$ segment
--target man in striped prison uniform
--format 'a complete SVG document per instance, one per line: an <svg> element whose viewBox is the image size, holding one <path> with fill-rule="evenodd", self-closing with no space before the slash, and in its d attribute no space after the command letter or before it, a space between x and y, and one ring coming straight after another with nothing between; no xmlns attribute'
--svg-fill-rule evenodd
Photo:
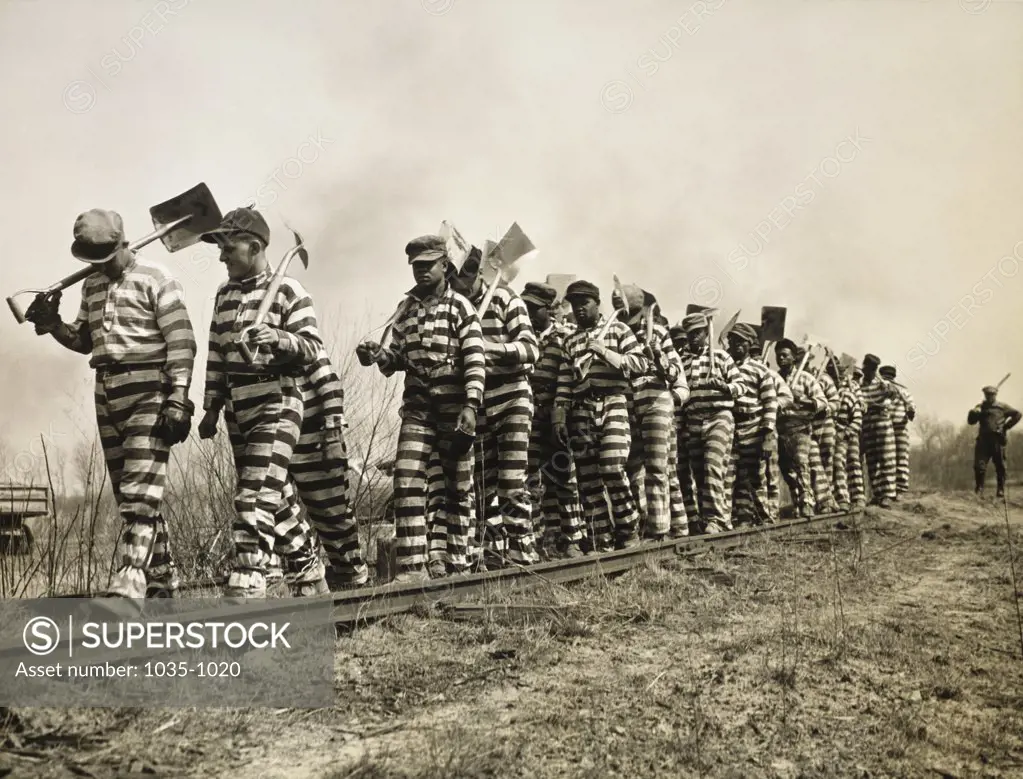
<svg viewBox="0 0 1023 779"><path fill-rule="evenodd" d="M691 349L686 369L690 397L684 408L690 464L699 494L700 522L704 533L715 533L731 530L731 496L726 491L735 431L733 412L735 401L745 393L738 368L727 352L714 347L709 341L709 321L703 313L692 313L681 320ZM714 368L711 372L711 349L713 349Z"/></svg>
<svg viewBox="0 0 1023 779"><path fill-rule="evenodd" d="M525 285L521 297L527 308L534 331L538 337L540 357L529 377L535 402L529 445L528 484L531 499L534 530L542 540L541 555L551 558L558 549L565 558L575 558L582 555L580 546L583 536L583 529L575 464L570 451L555 441L552 415L557 387L558 372L564 356L564 341L575 330L574 326L553 321L550 310L557 296L555 288L544 283L530 282ZM542 516L542 524L536 520Z"/></svg>
<svg viewBox="0 0 1023 779"><path fill-rule="evenodd" d="M915 419L916 411L913 399L908 389L896 381L897 369L893 364L879 367L879 374L889 382L895 391L891 412L896 446L896 498L908 491L910 482L910 437L907 425Z"/></svg>
<svg viewBox="0 0 1023 779"><path fill-rule="evenodd" d="M863 393L862 383L863 373L861 365L854 365L850 371L850 388L859 408L858 417L854 415L855 435L851 430L848 439L847 455L846 459L850 498L851 507L861 508L866 505L863 447L863 418L866 412L866 405Z"/></svg>
<svg viewBox="0 0 1023 779"><path fill-rule="evenodd" d="M201 240L218 245L229 278L217 290L211 322L201 438L214 437L222 410L233 437L237 482L233 530L234 560L223 595L233 599L265 597L267 568L275 546L275 517L286 500L284 494L295 447L298 442L303 420L303 380L320 355L323 346L311 297L298 280L284 276L263 325L251 327L273 277L265 253L270 241L270 230L263 216L253 208L240 208L228 213L218 228L203 235ZM246 362L239 343L245 330L246 345L253 351L253 363Z"/></svg>
<svg viewBox="0 0 1023 779"><path fill-rule="evenodd" d="M64 347L82 354L91 354L90 365L95 371L95 405L101 443L122 525L107 593L133 599L149 596L172 596L180 582L162 509L170 447L188 438L194 406L187 398L197 346L180 285L162 265L138 258L128 247L121 216L115 212L95 208L78 216L74 226L73 256L94 266L96 272L85 279L78 316L70 326L59 320L60 293L34 302L25 316L35 323L37 334L49 333Z"/></svg>
<svg viewBox="0 0 1023 779"><path fill-rule="evenodd" d="M656 318L657 299L634 284L622 287L621 299L613 302L615 308L625 308L628 325L642 348L649 366L647 373L630 375L629 407L631 442L627 470L634 500L641 509L644 536L656 541L664 539L672 529L669 474L671 442L675 438L673 393L684 403L689 395L681 359L674 347L666 326Z"/></svg>
<svg viewBox="0 0 1023 779"><path fill-rule="evenodd" d="M531 519L531 503L526 480L530 432L534 408L529 376L539 356L539 348L526 305L519 296L503 283L499 284L485 312L478 310L486 294L482 274L473 274L469 299L477 310L483 333L486 368L485 390L476 430L478 445L475 466L476 487L484 512L484 537L480 539L489 565L500 567L506 561L512 564L527 565L538 562Z"/></svg>
<svg viewBox="0 0 1023 779"><path fill-rule="evenodd" d="M620 321L612 320L602 338L597 338L605 322L599 312L600 290L590 282L579 280L569 285L565 295L572 308L579 329L565 340L565 357L560 366L553 419L556 438L564 447L570 447L575 459L589 536L587 548L598 552L631 547L639 543L637 535L638 515L626 471L631 439L627 402L630 376L647 372L649 365L640 345L630 329ZM608 499L614 514L613 528L608 513Z"/></svg>
<svg viewBox="0 0 1023 779"><path fill-rule="evenodd" d="M789 338L779 340L775 346L775 354L780 376L788 385L793 397L792 404L779 412L778 425L780 470L789 488L797 516L812 517L814 513L814 499L811 480L810 459L812 419L824 411L827 401L819 384L804 370L797 372L796 354L799 348Z"/></svg>
<svg viewBox="0 0 1023 779"><path fill-rule="evenodd" d="M835 432L834 415L837 410L838 400L838 390L833 377L833 361L829 353L824 369L815 379L822 389L827 405L824 413L814 418L812 425L811 472L816 502L816 513L827 513L837 511L838 506L833 493L832 477L833 473L833 456L835 444Z"/></svg>
<svg viewBox="0 0 1023 779"><path fill-rule="evenodd" d="M405 250L417 285L408 295L393 329L392 343L388 347L369 341L360 344L356 351L363 365L375 363L386 377L403 370L405 376L394 478L394 504L396 528L397 584L429 579L427 559L445 563L445 573L462 573L468 569L468 540L473 512L473 466L472 443L485 385L485 358L481 323L471 303L448 284L451 266L443 237L429 234L408 242ZM436 513L436 522L444 536L445 551L427 552L427 472L433 452L437 451L445 482L444 508Z"/></svg>
<svg viewBox="0 0 1023 779"><path fill-rule="evenodd" d="M305 507L310 521L327 556L326 582L330 589L337 590L361 586L368 581L368 571L361 552L357 521L354 516L350 499L348 456L345 439L344 390L326 351L321 349L316 361L302 379L303 419L300 436L292 457L290 472L297 496ZM310 591L308 574L293 559L289 565L293 593L301 595ZM286 527L296 527L297 502L292 500L287 503ZM281 537L281 523L277 522L277 536Z"/></svg>
<svg viewBox="0 0 1023 779"><path fill-rule="evenodd" d="M764 480L764 463L770 456L771 448L776 446L776 427L778 408L778 396L776 387L767 367L750 356L750 348L759 341L755 326L738 322L728 334L729 353L737 366L744 391L736 401L733 412L735 431L731 471L734 475L733 524L763 524L773 521Z"/></svg>
<svg viewBox="0 0 1023 779"><path fill-rule="evenodd" d="M862 408L850 371L846 371L839 377L839 398L835 414L836 442L833 457L833 476L834 494L840 510L846 511L854 506L861 507L863 503L863 490L862 469L860 459L860 432L862 428Z"/></svg>
<svg viewBox="0 0 1023 779"><path fill-rule="evenodd" d="M775 424L775 436L768 440L760 466L760 477L764 490L769 523L778 522L780 515L780 493L781 477L779 461L779 446L777 432L777 414ZM763 346L758 329L756 339L751 348L751 359L764 367L773 383L777 400L777 413L789 409L793 402L792 392L787 383L778 373L769 366L763 356Z"/></svg>
<svg viewBox="0 0 1023 779"><path fill-rule="evenodd" d="M897 395L893 387L877 372L881 360L876 355L866 354L862 363L863 376L861 385L866 408L863 425L863 448L867 463L872 495L871 504L887 509L896 494L896 459L895 436L891 416L891 406Z"/></svg>
<svg viewBox="0 0 1023 779"><path fill-rule="evenodd" d="M671 501L672 530L670 535L674 537L688 536L690 525L696 528L699 521L699 510L698 493L689 460L688 438L684 412L684 405L678 397L673 395L675 428L676 434L674 456L675 463L674 478L669 477ZM692 359L684 329L680 323L669 327L669 333L676 351L680 356L688 383L689 369Z"/></svg>

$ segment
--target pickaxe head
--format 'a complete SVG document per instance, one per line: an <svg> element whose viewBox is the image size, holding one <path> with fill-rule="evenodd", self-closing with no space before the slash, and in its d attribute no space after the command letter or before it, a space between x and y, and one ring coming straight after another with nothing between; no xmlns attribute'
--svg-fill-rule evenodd
<svg viewBox="0 0 1023 779"><path fill-rule="evenodd" d="M295 244L294 250L297 257L302 261L304 268L308 269L309 263L309 256L307 251L304 246L304 242L300 233L284 221L285 227L293 233Z"/></svg>

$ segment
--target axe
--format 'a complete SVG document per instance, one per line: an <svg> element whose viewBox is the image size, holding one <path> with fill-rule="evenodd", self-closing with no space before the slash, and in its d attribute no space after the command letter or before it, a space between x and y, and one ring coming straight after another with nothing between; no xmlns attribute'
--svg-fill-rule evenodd
<svg viewBox="0 0 1023 779"><path fill-rule="evenodd" d="M274 272L269 285L262 299L254 321L240 332L238 338L239 348L245 360L249 365L253 364L255 353L246 342L250 336L252 330L264 323L285 275L292 260L297 255L302 262L304 267L308 269L309 258L300 234L285 223L286 227L292 231L295 239L296 245L287 252Z"/></svg>
<svg viewBox="0 0 1023 779"><path fill-rule="evenodd" d="M201 234L218 226L222 219L219 208L206 184L201 183L191 189L169 200L150 208L150 214L155 228L153 232L129 244L129 251L137 251L156 240L161 240L167 250L172 253L197 243ZM32 293L36 299L45 298L72 286L98 271L95 265L90 264L44 289L22 289L5 299L18 324L24 324L26 311L16 298Z"/></svg>
<svg viewBox="0 0 1023 779"><path fill-rule="evenodd" d="M727 337L729 333L734 327L738 320L741 314L741 308L727 321L718 336L718 342L721 348L727 348Z"/></svg>
<svg viewBox="0 0 1023 779"><path fill-rule="evenodd" d="M485 276L485 267L493 269L494 275L477 309L478 316L482 318L489 307L497 288L503 283L510 282L517 276L519 268L516 263L524 257L536 251L535 247L516 222L509 229L496 246L490 251L485 251L479 273ZM490 242L486 242L485 249L489 247Z"/></svg>

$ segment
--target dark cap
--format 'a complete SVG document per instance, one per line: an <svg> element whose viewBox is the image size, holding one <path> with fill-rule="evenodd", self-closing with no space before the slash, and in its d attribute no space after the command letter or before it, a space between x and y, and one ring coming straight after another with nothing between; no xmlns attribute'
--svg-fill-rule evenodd
<svg viewBox="0 0 1023 779"><path fill-rule="evenodd" d="M74 225L74 241L71 247L71 254L84 262L97 264L106 262L124 241L124 231L122 217L117 212L101 209L93 209L78 215Z"/></svg>
<svg viewBox="0 0 1023 779"><path fill-rule="evenodd" d="M446 240L438 235L424 235L412 240L406 245L405 250L409 263L431 261L448 257Z"/></svg>
<svg viewBox="0 0 1023 779"><path fill-rule="evenodd" d="M691 313L682 318L681 325L685 333L707 329L709 326L709 321L705 314L701 313Z"/></svg>
<svg viewBox="0 0 1023 779"><path fill-rule="evenodd" d="M527 282L520 296L522 300L540 307L550 307L554 302L557 297L557 290L552 286L545 283L537 282Z"/></svg>
<svg viewBox="0 0 1023 779"><path fill-rule="evenodd" d="M864 356L863 361L863 366L865 367L872 366L876 368L880 366L881 362L880 358L873 354L868 353Z"/></svg>
<svg viewBox="0 0 1023 779"><path fill-rule="evenodd" d="M758 342L758 335L754 326L746 323L736 323L729 332L727 337L736 339L747 342L748 344L752 345Z"/></svg>
<svg viewBox="0 0 1023 779"><path fill-rule="evenodd" d="M983 388L983 393L993 395L997 394L998 388L994 386L988 385Z"/></svg>
<svg viewBox="0 0 1023 779"><path fill-rule="evenodd" d="M795 342L787 338L783 338L776 342L774 349L776 354L781 350L786 348L790 350L795 354L798 353L799 349Z"/></svg>
<svg viewBox="0 0 1023 779"><path fill-rule="evenodd" d="M681 323L678 323L669 327L668 330L670 336L673 341L678 341L685 340L685 330Z"/></svg>
<svg viewBox="0 0 1023 779"><path fill-rule="evenodd" d="M584 280L580 280L574 282L567 287L564 297L567 301L573 298L591 298L600 303L600 295L599 288L592 283Z"/></svg>
<svg viewBox="0 0 1023 779"><path fill-rule="evenodd" d="M218 237L231 235L246 234L260 239L265 246L270 244L270 229L264 217L256 210L250 207L243 207L231 211L226 214L218 227L201 235L201 241L209 243L217 243Z"/></svg>
<svg viewBox="0 0 1023 779"><path fill-rule="evenodd" d="M878 371L881 376L885 378L895 380L897 373L896 367L891 365L885 365L880 367Z"/></svg>

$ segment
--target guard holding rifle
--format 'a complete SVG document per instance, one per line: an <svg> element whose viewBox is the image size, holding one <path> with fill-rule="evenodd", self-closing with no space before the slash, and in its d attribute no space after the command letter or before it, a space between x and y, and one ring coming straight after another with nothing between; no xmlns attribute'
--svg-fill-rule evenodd
<svg viewBox="0 0 1023 779"><path fill-rule="evenodd" d="M996 400L998 388L993 386L983 387L984 401L969 411L967 422L971 425L978 425L978 434L975 445L974 469L976 494L981 495L983 491L987 464L989 460L994 460L997 483L997 497L1004 497L1006 474L1004 459L1004 453L1008 431L1018 424L1021 418L1021 413L1015 409Z"/></svg>
<svg viewBox="0 0 1023 779"><path fill-rule="evenodd" d="M300 436L304 415L303 392L307 375L318 360L323 346L310 296L297 280L284 275L264 324L250 330L249 344L258 350L251 365L245 360L239 342L240 335L252 325L273 278L264 252L270 241L270 229L261 214L253 208L239 208L227 214L218 228L201 236L204 241L218 244L229 277L217 290L211 322L201 438L214 436L222 409L232 431L238 481L235 496L236 518L233 527L234 559L224 595L231 598L265 598L267 567L275 546L275 516L283 503L294 450ZM323 591L322 570L309 569L310 594ZM263 346L269 349L269 359L262 351Z"/></svg>
<svg viewBox="0 0 1023 779"><path fill-rule="evenodd" d="M170 447L185 440L190 432L193 404L187 399L197 347L180 285L162 265L140 259L130 249L119 213L95 208L80 215L75 222L72 254L97 270L84 281L78 316L70 326L62 322L59 315L60 293L37 299L25 314L35 325L37 334L50 334L65 348L91 356L90 366L96 370L95 403L101 443L123 527L108 590L109 594L129 598L173 594L180 582L171 552L168 528L161 511Z"/></svg>

